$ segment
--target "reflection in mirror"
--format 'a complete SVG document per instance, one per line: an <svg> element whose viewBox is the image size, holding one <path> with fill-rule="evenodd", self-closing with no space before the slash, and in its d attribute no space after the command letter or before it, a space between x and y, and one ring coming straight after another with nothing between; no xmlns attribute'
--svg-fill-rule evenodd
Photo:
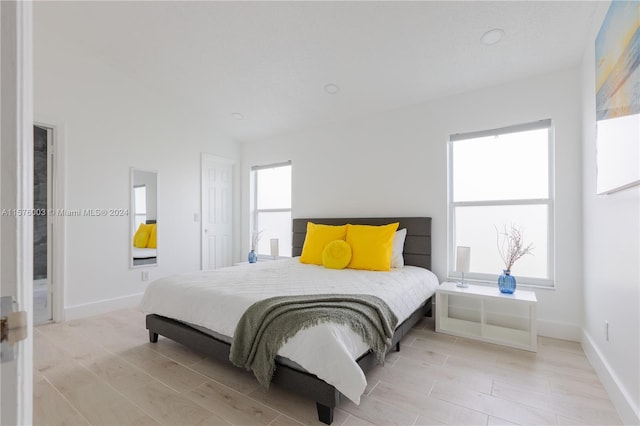
<svg viewBox="0 0 640 426"><path fill-rule="evenodd" d="M137 267L157 265L157 237L158 233L157 224L157 172L145 171L133 168L131 170L131 210L131 228L129 244L131 248L131 267Z"/></svg>

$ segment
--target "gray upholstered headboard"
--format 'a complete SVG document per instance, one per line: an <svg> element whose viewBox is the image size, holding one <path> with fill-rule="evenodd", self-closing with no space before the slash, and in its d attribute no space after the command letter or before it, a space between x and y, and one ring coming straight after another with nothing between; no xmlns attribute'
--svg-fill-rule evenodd
<svg viewBox="0 0 640 426"><path fill-rule="evenodd" d="M403 254L405 264L408 265L422 267L427 269L431 268L431 217L398 217L396 218L315 218L293 219L292 256L300 256L306 235L307 223L310 221L317 224L334 225L354 224L371 225L383 225L396 222L400 222L398 229L406 228L407 230Z"/></svg>

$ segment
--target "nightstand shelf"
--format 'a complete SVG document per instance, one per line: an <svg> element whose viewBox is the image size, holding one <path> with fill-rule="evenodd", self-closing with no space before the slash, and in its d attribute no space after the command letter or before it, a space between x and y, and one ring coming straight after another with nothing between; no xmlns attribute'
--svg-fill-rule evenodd
<svg viewBox="0 0 640 426"><path fill-rule="evenodd" d="M513 294L509 295L500 293L498 288L472 285L466 288L457 287L456 283L445 282L436 290L436 331L443 333L502 345L537 352L537 335L536 314L537 300L534 292L523 290L518 290ZM528 309L528 330L523 330L487 323L485 305L486 301L499 303L525 305ZM479 305L480 321L474 321L449 317L449 296L468 298L477 301Z"/></svg>

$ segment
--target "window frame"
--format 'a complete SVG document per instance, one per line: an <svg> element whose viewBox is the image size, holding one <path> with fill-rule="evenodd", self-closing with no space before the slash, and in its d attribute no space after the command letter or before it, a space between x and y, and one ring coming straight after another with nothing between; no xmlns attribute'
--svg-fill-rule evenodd
<svg viewBox="0 0 640 426"><path fill-rule="evenodd" d="M518 277L518 285L545 288L555 288L555 227L554 222L555 190L555 164L554 157L555 135L552 119L544 119L538 121L487 130L455 134L449 136L447 144L447 202L448 216L447 237L447 278L455 281L460 279L460 274L455 271L456 211L456 207L465 207L543 205L547 206L547 262L548 278ZM461 201L453 202L453 162L453 144L458 141L541 129L547 129L548 133L547 141L548 167L548 198L540 198L503 200ZM470 271L465 274L465 280L481 283L495 283L500 273L489 274Z"/></svg>
<svg viewBox="0 0 640 426"><path fill-rule="evenodd" d="M291 159L289 161L264 165L253 166L250 168L252 188L252 220L250 228L250 247L251 245L251 239L253 235L259 229L259 213L277 213L281 212L283 213L290 212L292 219L292 208L278 208L258 209L258 188L259 188L257 171L281 167L292 166ZM272 255L268 254L256 252L259 259L272 259ZM280 255L279 258L289 257L291 256L284 256ZM292 184L292 179L291 180L291 186Z"/></svg>
<svg viewBox="0 0 640 426"><path fill-rule="evenodd" d="M147 194L146 188L146 184L142 184L140 185L134 185L133 190L134 188L134 223L138 223L140 218L142 218L141 224L147 224L147 215L148 215L146 202ZM136 201L138 198L135 193L139 190L143 190L144 194L145 201L144 212L139 214L138 206ZM135 226L134 233L140 225Z"/></svg>

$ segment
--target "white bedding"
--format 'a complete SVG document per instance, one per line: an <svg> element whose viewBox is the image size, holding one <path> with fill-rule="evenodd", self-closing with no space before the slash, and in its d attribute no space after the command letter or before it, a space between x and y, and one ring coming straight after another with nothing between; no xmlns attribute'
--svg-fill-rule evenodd
<svg viewBox="0 0 640 426"><path fill-rule="evenodd" d="M247 264L214 270L172 276L154 281L148 286L141 303L142 310L204 327L226 336L233 337L236 326L245 310L257 301L279 295L324 294L329 293L356 294L370 294L382 298L397 315L399 324L409 317L438 288L438 279L430 270L409 266L387 272L362 271L349 269L333 270L320 266L301 264L297 258ZM324 323L301 331L284 344L278 354L293 361L333 386L358 405L366 385L366 378L355 360L369 349L362 339L347 326L330 323Z"/></svg>
<svg viewBox="0 0 640 426"><path fill-rule="evenodd" d="M132 250L132 257L136 259L140 259L153 258L157 256L157 252L156 249L152 248L143 248L133 247Z"/></svg>

